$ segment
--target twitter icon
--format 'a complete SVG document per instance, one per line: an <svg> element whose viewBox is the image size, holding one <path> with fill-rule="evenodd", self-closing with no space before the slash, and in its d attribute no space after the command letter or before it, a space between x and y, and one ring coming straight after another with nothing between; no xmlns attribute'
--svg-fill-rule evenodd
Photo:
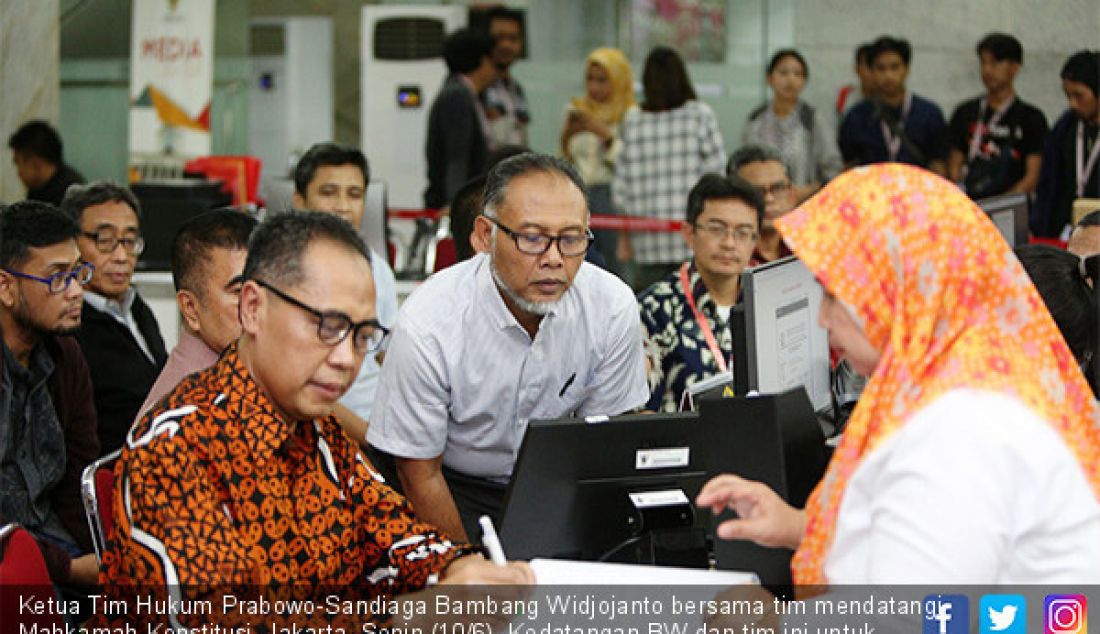
<svg viewBox="0 0 1100 634"><path fill-rule="evenodd" d="M980 603L980 634L1026 634L1026 600L1024 596L1011 594L991 594L982 596Z"/></svg>

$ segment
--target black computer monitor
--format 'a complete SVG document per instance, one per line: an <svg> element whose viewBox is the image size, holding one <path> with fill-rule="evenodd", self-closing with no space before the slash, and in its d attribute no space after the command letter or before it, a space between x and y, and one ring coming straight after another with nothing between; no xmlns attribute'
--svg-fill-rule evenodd
<svg viewBox="0 0 1100 634"><path fill-rule="evenodd" d="M524 559L542 557L706 567L713 564L723 569L755 572L767 586L781 590L790 584L790 550L759 547L748 542L721 542L714 537L715 520L709 510L696 508L694 501L705 481L725 472L766 483L791 504L801 507L823 473L830 455L818 419L801 387L782 394L747 398L700 398L700 413L635 415L613 418L606 423L588 424L576 418L530 422L515 465L500 524L502 542L509 557Z"/></svg>
<svg viewBox="0 0 1100 634"><path fill-rule="evenodd" d="M1007 194L985 198L977 201L978 205L987 213L1008 244L1014 248L1028 243L1029 227L1028 220L1028 202L1026 194Z"/></svg>
<svg viewBox="0 0 1100 634"><path fill-rule="evenodd" d="M146 246L138 262L137 268L144 270L171 270L171 245L180 228L190 219L208 210L232 204L232 197L222 191L222 181L186 178L181 179L158 181L140 181L130 187L141 205L143 214L141 226Z"/></svg>
<svg viewBox="0 0 1100 634"><path fill-rule="evenodd" d="M732 331L734 388L736 394L743 395L753 392L764 394L778 394L803 386L815 411L824 413L832 408L828 332L817 323L822 291L809 269L799 260L792 256L745 270L742 274L742 300L731 313L730 326Z"/></svg>
<svg viewBox="0 0 1100 634"><path fill-rule="evenodd" d="M573 418L530 422L522 444L504 506L499 535L509 558L527 559L538 557L705 566L709 545L704 541L711 532L709 514L696 510L694 500L709 475L705 461L703 428L695 413L621 416L596 424Z"/></svg>

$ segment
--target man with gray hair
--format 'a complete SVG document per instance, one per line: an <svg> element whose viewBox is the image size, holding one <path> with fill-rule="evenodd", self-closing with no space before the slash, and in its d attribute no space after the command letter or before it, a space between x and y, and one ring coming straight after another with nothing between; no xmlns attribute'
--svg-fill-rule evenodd
<svg viewBox="0 0 1100 634"><path fill-rule="evenodd" d="M77 244L83 260L96 267L84 295L82 326L77 336L92 376L101 450L106 455L120 448L126 433L167 360L167 351L153 312L131 284L138 258L145 248L141 232L141 207L130 190L108 181L97 181L88 184L70 186L60 206L80 227Z"/></svg>
<svg viewBox="0 0 1100 634"><path fill-rule="evenodd" d="M573 168L558 158L526 152L497 164L486 178L484 213L476 218L471 242L479 254L431 277L403 305L394 328L368 434L370 445L394 456L403 489L420 515L453 536L472 534L479 514L497 516L529 420L578 415L615 415L640 408L648 398L638 308L629 287L612 275L583 261L592 240L583 185Z"/></svg>
<svg viewBox="0 0 1100 634"><path fill-rule="evenodd" d="M745 145L732 154L727 165L727 175L740 177L753 186L764 200L765 211L761 232L749 264L753 266L789 256L791 252L783 242L773 222L792 210L796 203L795 193L789 175L790 171L779 152L771 147L758 145Z"/></svg>

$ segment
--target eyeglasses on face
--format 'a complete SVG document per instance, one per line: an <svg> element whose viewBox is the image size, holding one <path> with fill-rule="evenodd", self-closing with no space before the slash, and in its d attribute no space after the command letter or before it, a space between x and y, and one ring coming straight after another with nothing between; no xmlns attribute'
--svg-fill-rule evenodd
<svg viewBox="0 0 1100 634"><path fill-rule="evenodd" d="M720 241L731 235L736 242L743 244L748 244L756 241L759 237L757 232L750 227L742 226L731 227L721 222L710 222L703 224L694 224L694 227L715 241Z"/></svg>
<svg viewBox="0 0 1100 634"><path fill-rule="evenodd" d="M339 311L321 311L300 301L262 280L252 279L255 283L271 292L284 301L313 315L318 321L317 336L322 343L332 346L340 344L351 334L354 347L358 353L365 354L375 352L380 346L389 331L375 319L370 319L357 323L353 322L349 316Z"/></svg>
<svg viewBox="0 0 1100 634"><path fill-rule="evenodd" d="M793 187L789 181L778 181L765 186L754 186L754 188L762 197L773 196L779 196L785 194Z"/></svg>
<svg viewBox="0 0 1100 634"><path fill-rule="evenodd" d="M82 235L94 241L96 249L101 253L108 254L113 253L117 247L121 244L127 253L133 255L139 255L143 252L145 244L143 237L139 236L127 236L119 238L113 230L100 229L99 231L93 232L82 232Z"/></svg>
<svg viewBox="0 0 1100 634"><path fill-rule="evenodd" d="M591 231L586 229L584 233L578 234L567 234L556 236L549 236L544 234L527 232L517 232L507 227L494 218L485 215L485 217L507 235L513 239L519 252L531 255L541 255L547 252L556 241L561 255L567 257L575 257L585 254L594 237Z"/></svg>
<svg viewBox="0 0 1100 634"><path fill-rule="evenodd" d="M58 272L48 277L41 277L9 269L3 269L8 273L16 277L33 280L45 284L48 288L50 294L59 294L68 289L71 283L75 281L82 286L86 285L92 277L95 267L90 263L84 262L71 270Z"/></svg>

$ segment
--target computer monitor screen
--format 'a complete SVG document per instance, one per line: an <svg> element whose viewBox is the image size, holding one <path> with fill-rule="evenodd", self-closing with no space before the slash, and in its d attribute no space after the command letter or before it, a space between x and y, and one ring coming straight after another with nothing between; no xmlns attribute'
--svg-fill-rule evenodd
<svg viewBox="0 0 1100 634"><path fill-rule="evenodd" d="M232 203L232 196L222 192L222 182L197 179L177 179L160 181L143 181L135 183L130 187L141 205L143 213L141 228L146 246L136 267L143 270L171 270L171 246L175 236L184 223L203 212Z"/></svg>
<svg viewBox="0 0 1100 634"><path fill-rule="evenodd" d="M638 548L701 553L700 565L706 566L707 537L710 533L710 514L696 509L694 501L706 478L704 433L697 414L624 415L602 423L586 423L579 419L531 421L520 449L501 520L500 535L507 557L521 559L540 557L653 563L648 556L638 557ZM677 555L652 558L661 564L692 565ZM660 533L655 545L647 539Z"/></svg>
<svg viewBox="0 0 1100 634"><path fill-rule="evenodd" d="M827 332L817 323L822 289L805 265L793 256L745 270L742 274L743 301L737 319L732 319L734 347L734 375L745 377L743 388L763 394L778 394L796 387L804 387L816 412L823 412L831 408L830 363Z"/></svg>
<svg viewBox="0 0 1100 634"><path fill-rule="evenodd" d="M1008 194L982 199L976 202L988 215L1008 244L1013 247L1019 246L1028 243L1028 206L1027 195L1022 194Z"/></svg>

